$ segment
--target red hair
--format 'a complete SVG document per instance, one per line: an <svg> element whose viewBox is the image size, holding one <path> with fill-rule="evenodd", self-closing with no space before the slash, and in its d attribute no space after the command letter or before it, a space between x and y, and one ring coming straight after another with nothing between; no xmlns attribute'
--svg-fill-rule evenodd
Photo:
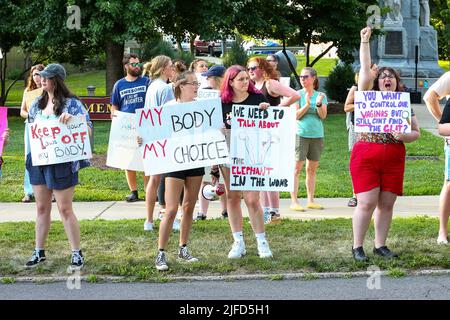
<svg viewBox="0 0 450 320"><path fill-rule="evenodd" d="M235 78L239 73L243 71L247 73L248 76L247 70L243 67L239 65L232 65L226 70L220 90L221 94L221 99L223 103L231 103L233 99L234 94L233 89L230 85L229 82ZM249 81L249 85L248 90L249 93L262 93L258 90L257 90L252 81Z"/></svg>
<svg viewBox="0 0 450 320"><path fill-rule="evenodd" d="M267 60L261 57L253 57L248 60L247 65L251 62L253 61L258 63L258 67L263 71L263 75L265 80L271 79L275 80L279 80L279 75L278 73Z"/></svg>

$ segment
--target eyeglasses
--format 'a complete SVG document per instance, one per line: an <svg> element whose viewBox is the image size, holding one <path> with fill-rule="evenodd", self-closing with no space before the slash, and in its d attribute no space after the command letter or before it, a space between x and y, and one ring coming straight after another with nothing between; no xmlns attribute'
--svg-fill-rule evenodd
<svg viewBox="0 0 450 320"><path fill-rule="evenodd" d="M252 67L248 67L247 70L250 71L255 71L258 67L259 66L254 66Z"/></svg>
<svg viewBox="0 0 450 320"><path fill-rule="evenodd" d="M184 84L187 84L195 86L199 86L201 84L199 82L195 81L191 82L187 82Z"/></svg>
<svg viewBox="0 0 450 320"><path fill-rule="evenodd" d="M379 76L379 79L385 79L387 77L391 79L394 79L395 77L395 75L390 73L383 73L385 72L381 73Z"/></svg>
<svg viewBox="0 0 450 320"><path fill-rule="evenodd" d="M302 80L305 80L309 78L311 76L307 75L304 75L302 76L303 75L299 76Z"/></svg>
<svg viewBox="0 0 450 320"><path fill-rule="evenodd" d="M143 66L142 65L141 63L136 62L134 63L127 63L134 68L139 67Z"/></svg>

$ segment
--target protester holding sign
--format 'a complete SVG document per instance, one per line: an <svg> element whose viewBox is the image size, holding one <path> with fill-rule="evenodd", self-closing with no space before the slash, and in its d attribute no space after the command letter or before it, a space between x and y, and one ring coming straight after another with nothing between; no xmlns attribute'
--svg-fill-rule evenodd
<svg viewBox="0 0 450 320"><path fill-rule="evenodd" d="M199 260L192 256L188 250L187 244L193 220L193 213L203 176L205 172L204 167L197 168L168 173L165 176L165 181L166 188L165 192L166 208L165 217L160 224L157 256L155 264L158 271L168 270L167 259L165 251L166 250L173 223L177 215L179 199L184 188L184 193L182 205L183 211L180 233L179 242L178 258L187 262L195 262ZM199 85L194 72L186 71L176 78L174 84L174 92L176 100L168 103L163 107L178 108L183 108L183 103L194 101Z"/></svg>
<svg viewBox="0 0 450 320"><path fill-rule="evenodd" d="M20 114L22 118L27 119L29 109L34 99L42 94L41 81L41 77L39 73L41 71L45 68L43 64L39 64L31 67L29 75L27 82L27 86L24 92L21 107ZM24 181L24 197L22 198L22 202L29 202L34 201L33 189L30 183L28 171L25 168ZM25 157L28 151L29 142L27 141L28 135L26 130L27 126L25 121L24 141L25 151Z"/></svg>
<svg viewBox="0 0 450 320"><path fill-rule="evenodd" d="M218 65L217 66L213 66L207 71L200 75L205 76L208 83L208 87L205 87L203 91L210 90L208 91L216 90L220 93L220 89L226 68L222 66ZM200 190L198 197L199 203L199 211L197 214L196 220L205 220L206 218L209 205L210 201L205 198ZM226 193L220 196L221 210L221 214L223 218L227 218L228 216L227 208ZM203 186L209 184L211 179L209 175L205 175L203 181ZM218 172L218 166L211 167L207 167L205 171L209 172L214 169L214 172Z"/></svg>
<svg viewBox="0 0 450 320"><path fill-rule="evenodd" d="M307 67L302 70L300 77L303 89L299 91L301 98L299 101L299 107L297 111L296 155L294 192L291 192L291 202L290 209L297 211L304 211L297 199L299 175L306 160L306 178L305 182L307 191L307 208L314 209L324 209L321 205L314 202L316 175L319 162L323 148L324 133L323 120L327 115L327 99L324 93L317 91L319 87L319 82L316 71L312 68Z"/></svg>
<svg viewBox="0 0 450 320"><path fill-rule="evenodd" d="M150 83L149 78L140 76L141 72L141 65L138 56L134 54L125 54L122 61L123 66L126 72L126 76L115 83L111 96L111 114L114 118L114 112L119 111L129 113L135 113L136 108L137 109L143 108L147 89ZM136 171L132 170L125 170L127 182L131 193L125 198L127 202L134 202L139 200L137 188ZM148 183L148 178L144 176L144 188L145 190Z"/></svg>
<svg viewBox="0 0 450 320"><path fill-rule="evenodd" d="M424 100L430 112L439 123L439 134L445 137L445 144L444 148L445 152L445 180L441 191L439 209L440 224L437 242L439 244L448 244L448 222L450 214L450 172L449 168L450 164L450 88L450 70L440 77L429 89L424 96ZM446 95L448 100L442 113L439 104L439 100L445 97Z"/></svg>
<svg viewBox="0 0 450 320"><path fill-rule="evenodd" d="M375 246L373 250L374 254L389 258L397 258L397 254L388 249L386 241L392 218L394 204L398 195L403 195L403 182L405 163L405 149L404 142L412 142L419 138L419 127L416 117L412 115L410 124L411 128L411 133L392 132L388 133L361 133L357 135L357 141L353 148L350 161L350 169L353 185L358 201L353 217L353 242L352 253L355 260L360 261L367 261L368 259L363 249L363 242L371 220L373 212L375 211ZM361 67L358 84L358 90L361 91L373 89L382 93L390 93L404 91L397 72L391 68L383 67L379 69L377 77L374 81L370 67L371 61L369 44L371 33L370 26L361 30L361 36L360 55Z"/></svg>
<svg viewBox="0 0 450 320"><path fill-rule="evenodd" d="M152 81L147 92L145 99L145 108L155 108L161 106L174 99L173 89L171 84L168 84L169 79L173 76L174 70L172 62L170 58L163 55L159 55L152 59L150 63L149 70ZM144 223L144 230L149 231L153 230L153 213L159 187L161 180L161 175L157 174L158 175L152 175L146 189L146 213L147 217ZM174 224L174 229L179 230L179 222L176 218ZM159 200L161 205L163 205L164 201L160 195Z"/></svg>
<svg viewBox="0 0 450 320"><path fill-rule="evenodd" d="M247 69L251 79L254 83L256 88L262 92L271 106L289 106L300 99L300 95L293 89L284 85L279 82L279 73L268 61L261 57L251 57L247 63ZM273 191L261 191L261 197L264 214L264 219L265 223L274 223L280 219L279 206L279 192ZM281 97L285 97L282 102Z"/></svg>
<svg viewBox="0 0 450 320"><path fill-rule="evenodd" d="M197 58L192 61L189 67L189 70L195 72L196 76L197 76L197 80L200 84L200 89L204 88L208 86L206 79L207 78L201 74L207 71L208 71L208 65L206 60L199 58Z"/></svg>
<svg viewBox="0 0 450 320"><path fill-rule="evenodd" d="M33 267L45 261L45 242L49 231L51 220L51 201L52 191L55 196L57 204L72 251L71 268L81 268L84 264L84 260L80 246L80 228L72 206L75 186L78 182L78 171L83 163L76 161L48 165L36 166L32 164L31 153L27 154L26 167L30 174L30 181L32 185L36 201L37 212L36 231L36 247L30 260L26 263L26 267ZM65 69L60 64L50 64L40 73L42 80L43 94L32 103L29 112L28 121L30 125L38 120L43 121L50 119L56 119L65 124L75 115L85 115L90 128L92 128L89 116L82 103L69 91L64 82L66 75Z"/></svg>
<svg viewBox="0 0 450 320"><path fill-rule="evenodd" d="M222 110L225 136L229 145L231 133L231 128L232 106L237 104L242 105L253 105L258 106L263 109L267 109L270 106L265 97L258 91L250 80L249 75L244 67L237 65L233 65L226 70L221 89ZM229 165L221 165L220 167L225 183L227 195L227 200L228 216L234 240L232 248L228 254L228 258L240 258L246 254L246 250L243 235L243 221L241 205L241 191L230 191L230 170ZM265 236L263 211L260 202L259 191L243 191L243 195L244 201L248 209L251 224L257 240L258 253L261 258L271 258L272 254ZM212 172L213 175L218 172Z"/></svg>

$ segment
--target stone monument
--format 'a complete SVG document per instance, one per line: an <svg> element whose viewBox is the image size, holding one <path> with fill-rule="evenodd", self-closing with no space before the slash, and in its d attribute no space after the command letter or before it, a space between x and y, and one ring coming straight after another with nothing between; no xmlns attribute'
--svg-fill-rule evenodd
<svg viewBox="0 0 450 320"><path fill-rule="evenodd" d="M430 12L428 0L381 0L379 2L381 7L389 7L391 11L382 17L382 30L383 34L376 37L372 37L371 46L371 55L373 62L381 66L387 66L392 67L400 72L403 81L407 87L415 89L415 49L417 45L419 54L417 70L418 82L422 84L427 83L431 85L443 72L438 63L437 31L430 24ZM359 70L359 54L354 65L355 71ZM422 85L421 91L426 88Z"/></svg>

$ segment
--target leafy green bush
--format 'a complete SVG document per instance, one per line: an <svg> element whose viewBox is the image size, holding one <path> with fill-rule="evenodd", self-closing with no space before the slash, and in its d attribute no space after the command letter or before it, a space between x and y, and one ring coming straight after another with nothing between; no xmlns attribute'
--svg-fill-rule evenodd
<svg viewBox="0 0 450 320"><path fill-rule="evenodd" d="M230 49L227 51L223 57L223 65L228 68L232 65L236 64L238 65L245 66L247 61L248 57L246 52L240 44L236 41L237 42L234 42Z"/></svg>
<svg viewBox="0 0 450 320"><path fill-rule="evenodd" d="M15 80L21 77L22 70L21 70L17 68L10 68L12 69L8 69L6 74L6 78L10 80ZM23 79L23 76L22 77Z"/></svg>
<svg viewBox="0 0 450 320"><path fill-rule="evenodd" d="M351 64L338 63L331 72L324 86L328 97L341 103L344 103L347 96L348 90L354 83L354 73Z"/></svg>

